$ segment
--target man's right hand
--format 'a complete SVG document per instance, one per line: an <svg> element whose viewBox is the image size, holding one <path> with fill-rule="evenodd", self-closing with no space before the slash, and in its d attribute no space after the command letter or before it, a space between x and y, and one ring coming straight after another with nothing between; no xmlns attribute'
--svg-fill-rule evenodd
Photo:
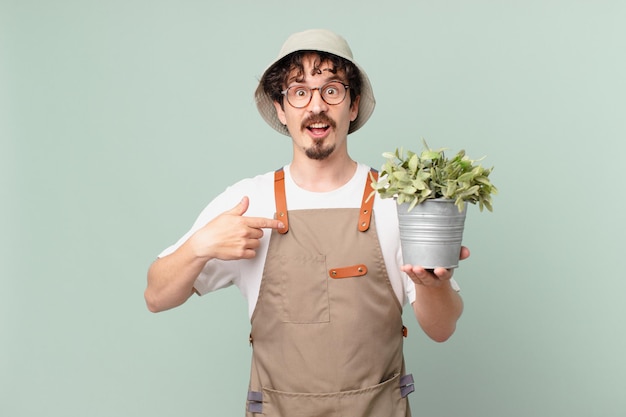
<svg viewBox="0 0 626 417"><path fill-rule="evenodd" d="M278 220L260 217L248 217L244 216L249 206L249 199L246 195L234 208L219 215L196 232L191 238L189 242L194 249L195 255L200 258L211 259L215 258L225 260L248 259L256 256L256 250L260 245L260 239L264 236L264 228L277 229L284 227L282 222Z"/></svg>

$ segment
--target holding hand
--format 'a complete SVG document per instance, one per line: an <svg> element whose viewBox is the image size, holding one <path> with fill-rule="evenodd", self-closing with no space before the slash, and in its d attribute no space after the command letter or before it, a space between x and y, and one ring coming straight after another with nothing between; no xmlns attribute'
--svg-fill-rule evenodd
<svg viewBox="0 0 626 417"><path fill-rule="evenodd" d="M428 270L420 266L414 265L404 265L400 269L407 274L416 285L422 285L430 287L438 287L450 280L453 275L453 269L439 268L435 268L431 270ZM468 248L462 245L459 259L463 260L469 257L470 253Z"/></svg>

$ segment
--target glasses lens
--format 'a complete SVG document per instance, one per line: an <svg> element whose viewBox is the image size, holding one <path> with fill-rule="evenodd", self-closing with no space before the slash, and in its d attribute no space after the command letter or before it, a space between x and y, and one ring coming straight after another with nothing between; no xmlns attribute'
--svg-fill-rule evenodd
<svg viewBox="0 0 626 417"><path fill-rule="evenodd" d="M306 106L309 103L311 95L311 91L308 87L302 86L293 86L287 89L287 98L289 102L292 106L297 107L297 108Z"/></svg>
<svg viewBox="0 0 626 417"><path fill-rule="evenodd" d="M345 86L341 83L337 82L332 82L322 86L321 91L322 97L327 103L332 105L341 103L344 99L346 95L346 90Z"/></svg>

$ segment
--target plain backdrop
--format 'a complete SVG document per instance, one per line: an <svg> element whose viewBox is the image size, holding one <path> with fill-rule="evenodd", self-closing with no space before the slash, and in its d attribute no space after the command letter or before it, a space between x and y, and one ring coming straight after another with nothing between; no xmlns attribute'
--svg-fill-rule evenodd
<svg viewBox="0 0 626 417"><path fill-rule="evenodd" d="M291 160L291 141L268 128L256 111L253 94L258 78L290 33L310 28L328 28L344 35L374 86L378 106L366 126L348 138L352 156L379 169L383 153L399 146L420 150L422 137L435 148L463 149L495 168L491 178L500 190L491 213L470 207L463 241L473 252L455 273L467 306L455 335L443 345L427 340L407 308L405 356L417 382L411 401L415 416L464 417L618 417L626 414L626 324L624 256L624 158L626 154L626 3L620 0L434 1L339 1L61 0L0 0L0 415L10 417L106 417L243 416L250 364L249 327L245 302L235 287L191 300L183 307L155 315L146 310L143 298L147 268L159 252L186 232L202 208L228 185L240 179L273 170Z"/></svg>

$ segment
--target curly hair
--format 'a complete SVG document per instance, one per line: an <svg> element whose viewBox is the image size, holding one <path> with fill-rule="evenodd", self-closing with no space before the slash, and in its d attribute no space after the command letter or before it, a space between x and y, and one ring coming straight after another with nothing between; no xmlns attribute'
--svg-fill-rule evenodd
<svg viewBox="0 0 626 417"><path fill-rule="evenodd" d="M303 78L304 72L303 57L309 54L315 54L318 58L316 61L314 70L319 71L319 66L324 63L332 63L332 73L343 72L345 75L346 81L350 88L349 88L351 103L355 101L356 97L360 95L362 83L360 71L353 63L348 60L330 53L319 51L307 51L294 52L284 57L267 70L262 82L265 93L269 95L273 101L279 102L283 106L283 101L284 97L281 92L286 85L289 75L295 71L298 79Z"/></svg>

